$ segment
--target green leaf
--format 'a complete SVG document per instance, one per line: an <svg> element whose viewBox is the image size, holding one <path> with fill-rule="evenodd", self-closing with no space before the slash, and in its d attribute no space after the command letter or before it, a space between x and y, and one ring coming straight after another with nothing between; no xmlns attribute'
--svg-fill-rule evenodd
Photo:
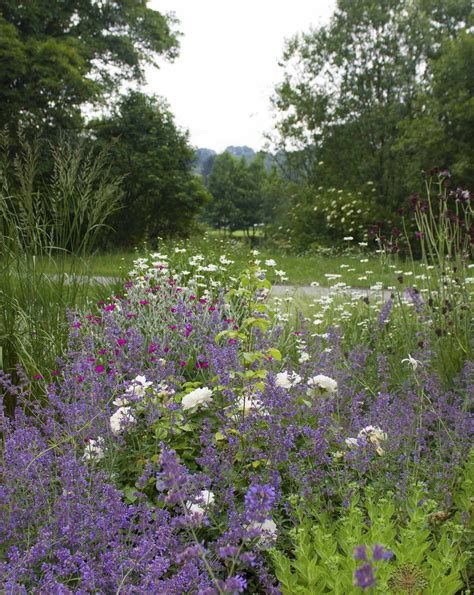
<svg viewBox="0 0 474 595"><path fill-rule="evenodd" d="M270 348L267 352L268 356L272 357L273 360L277 361L281 361L282 359L282 355L280 351L278 349L274 348Z"/></svg>

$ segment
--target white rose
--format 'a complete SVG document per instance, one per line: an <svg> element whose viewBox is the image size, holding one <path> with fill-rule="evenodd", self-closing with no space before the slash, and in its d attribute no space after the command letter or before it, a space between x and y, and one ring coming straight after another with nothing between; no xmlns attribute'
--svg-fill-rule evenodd
<svg viewBox="0 0 474 595"><path fill-rule="evenodd" d="M201 491L199 495L196 498L199 503L193 503L189 501L186 502L186 508L189 513L193 514L204 515L205 511L210 505L214 503L215 499L214 493L206 489Z"/></svg>
<svg viewBox="0 0 474 595"><path fill-rule="evenodd" d="M327 376L323 375L316 375L308 380L308 386L314 388L318 388L328 392L329 393L336 393L338 386L337 382L333 379Z"/></svg>
<svg viewBox="0 0 474 595"><path fill-rule="evenodd" d="M387 435L380 427L376 426L371 426L369 425L362 429L358 434L358 438L365 438L374 444L383 441L387 440Z"/></svg>
<svg viewBox="0 0 474 595"><path fill-rule="evenodd" d="M204 388L199 388L185 395L182 400L182 406L183 410L189 410L194 411L200 406L207 407L212 400L212 391L207 387L202 387Z"/></svg>
<svg viewBox="0 0 474 595"><path fill-rule="evenodd" d="M271 546L276 539L277 535L277 526L273 519L269 518L262 522L253 521L248 527L248 529L253 530L258 529L261 533L259 540L262 545L267 547Z"/></svg>
<svg viewBox="0 0 474 595"><path fill-rule="evenodd" d="M123 406L118 409L110 418L110 423L111 429L113 434L117 435L121 433L127 423L136 423L136 419L133 414L131 407L127 406Z"/></svg>
<svg viewBox="0 0 474 595"><path fill-rule="evenodd" d="M104 450L104 443L102 438L98 438L97 440L90 439L84 451L83 460L90 461L98 461L104 458L105 455Z"/></svg>
<svg viewBox="0 0 474 595"><path fill-rule="evenodd" d="M296 385L301 382L301 377L295 373L289 374L286 370L285 372L281 372L276 375L276 386L288 389Z"/></svg>

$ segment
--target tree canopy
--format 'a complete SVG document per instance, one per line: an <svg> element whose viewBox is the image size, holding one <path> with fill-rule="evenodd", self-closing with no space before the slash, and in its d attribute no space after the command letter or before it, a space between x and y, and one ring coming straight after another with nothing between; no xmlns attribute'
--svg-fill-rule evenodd
<svg viewBox="0 0 474 595"><path fill-rule="evenodd" d="M50 129L76 129L82 124L81 107L84 103L100 101L107 93L117 90L120 83L129 80L142 80L145 63L154 63L159 55L171 59L175 57L178 47L177 33L173 28L173 19L147 7L146 0L34 0L0 0L0 119L0 127L7 125L14 129L21 123L26 127Z"/></svg>
<svg viewBox="0 0 474 595"><path fill-rule="evenodd" d="M259 155L248 164L244 156L238 159L226 151L214 158L212 170L208 178L208 189L214 199L207 209L206 218L214 227L228 229L232 231L243 230L248 234L266 221L265 208L268 180L264 164L264 155Z"/></svg>
<svg viewBox="0 0 474 595"><path fill-rule="evenodd" d="M123 208L110 222L116 230L118 243L132 245L145 239L155 241L157 236L187 235L192 225L193 215L210 199L200 179L191 170L194 153L189 144L187 133L181 132L176 125L173 116L165 102L156 97L137 92L131 92L120 101L110 116L91 122L90 128L99 147L107 147L111 156L112 170L115 175L123 177L123 188L125 193Z"/></svg>
<svg viewBox="0 0 474 595"><path fill-rule="evenodd" d="M283 58L284 78L276 89L273 104L279 117L276 133L276 146L287 148L289 165L308 182L361 190L368 179L374 181L378 200L396 207L406 194L404 163L396 149L402 134L402 122L412 123L416 119L421 96L428 94L435 100L456 92L448 79L442 77L443 64L462 32L468 25L472 8L469 0L380 0L338 0L336 11L328 25L297 36L288 42ZM465 67L472 66L470 55L465 54L464 59ZM437 157L444 157L441 149Z"/></svg>

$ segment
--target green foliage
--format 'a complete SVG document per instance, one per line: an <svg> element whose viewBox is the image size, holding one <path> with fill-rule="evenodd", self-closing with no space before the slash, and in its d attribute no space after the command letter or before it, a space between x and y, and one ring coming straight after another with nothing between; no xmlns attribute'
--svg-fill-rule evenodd
<svg viewBox="0 0 474 595"><path fill-rule="evenodd" d="M474 133L474 87L472 73L474 69L474 40L471 34L463 32L456 39L447 41L443 44L440 56L432 62L433 77L430 89L420 89L414 105L415 112L412 118L400 122L401 136L396 144L397 158L405 162L405 168L410 178L414 178L421 170L432 165L449 168L455 176L457 182L470 188L474 187L474 171L472 166L474 156L471 139Z"/></svg>
<svg viewBox="0 0 474 595"><path fill-rule="evenodd" d="M276 206L273 200L276 196L279 200L278 179L275 170L269 175L265 172L264 155L260 154L248 164L243 156L238 160L229 153L225 152L214 157L212 170L208 179L208 187L213 199L206 212L206 220L214 227L227 229L231 231L244 230L248 236L251 230L254 237L256 228L272 220L272 210Z"/></svg>
<svg viewBox="0 0 474 595"><path fill-rule="evenodd" d="M299 192L293 195L289 202L289 207L285 222L282 221L281 230L276 230L276 240L281 237L283 241L287 240L290 246L298 251L309 250L325 245L333 247L342 246L347 247L348 243L344 238L351 237L350 242L367 241L367 233L370 223L377 219L380 211L373 203L374 186L369 184L364 192L354 193L333 188L325 190L321 187L316 190L310 187L301 188Z"/></svg>
<svg viewBox="0 0 474 595"><path fill-rule="evenodd" d="M290 531L291 543L288 547L289 551L275 548L270 551L276 575L280 582L283 594L304 593L333 593L337 594L360 593L362 588L354 586L354 572L361 563L354 558L354 549L362 545L366 546L367 558L373 567L376 582L373 593L398 593L455 594L461 589L470 555L464 540L468 534L466 526L457 519L448 521L436 511L434 502L423 500L423 489L419 486L413 489L407 501L402 504L389 492L385 498L373 498L368 488L364 504L355 495L348 509L342 510L337 519L317 507L309 511L296 506L297 526ZM379 544L394 554L393 559L376 561L369 553L371 548ZM473 472L466 467L464 474ZM467 510L461 507L459 514ZM412 589L403 587L411 584Z"/></svg>
<svg viewBox="0 0 474 595"><path fill-rule="evenodd" d="M186 236L192 228L194 216L209 199L199 177L191 172L193 153L188 141L188 136L177 128L172 114L164 102L155 97L150 97L138 92L132 92L123 98L111 116L92 122L90 126L100 147L106 147L111 153L113 174L123 177L124 198L123 208L110 222L116 231L116 236L110 238L112 242L124 245L134 245L144 240L156 241L157 237Z"/></svg>
<svg viewBox="0 0 474 595"><path fill-rule="evenodd" d="M445 3L434 0L385 0L381 2L339 0L330 24L290 39L283 57L284 81L277 87L273 102L279 117L276 128L276 146L287 151L287 167L291 175L306 180L314 186L343 187L353 191L360 191L368 180L373 180L376 189L375 198L381 204L396 208L418 181L411 166L407 177L407 159L400 155L397 146L400 136L400 123L405 121L409 130L415 118L415 101L419 94L430 90L432 80L441 82L443 112L447 100L453 106L463 97L462 112L465 120L472 111L464 103L468 98L455 90L459 86L466 90L465 73L470 62L463 58L451 72L455 83L442 77L438 71L444 69L444 58L434 67L434 59L456 46L456 38L471 17L471 6L467 0ZM450 133L455 147L449 150L461 156L465 141ZM443 166L452 166L454 161L450 160ZM424 169L435 165L423 163ZM453 128L447 119L446 128ZM416 159L417 168L421 160Z"/></svg>
<svg viewBox="0 0 474 595"><path fill-rule="evenodd" d="M176 33L171 30L172 21L158 12L146 6L146 2L135 0L125 2L66 1L31 0L26 3L19 3L14 0L0 0L0 61L2 68L0 75L0 102L2 106L0 117L0 129L7 125L15 131L19 123L32 128L77 128L82 122L80 107L86 102L99 100L106 93L116 89L122 80L142 80L144 64L154 62L159 54L174 58L177 47Z"/></svg>

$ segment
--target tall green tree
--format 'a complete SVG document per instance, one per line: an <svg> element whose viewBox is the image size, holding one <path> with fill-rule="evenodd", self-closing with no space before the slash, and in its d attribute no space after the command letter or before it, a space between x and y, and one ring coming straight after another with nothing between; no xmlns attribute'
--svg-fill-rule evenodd
<svg viewBox="0 0 474 595"><path fill-rule="evenodd" d="M158 55L172 59L176 55L178 47L177 35L173 28L173 20L157 11L147 7L147 0L31 0L20 2L16 0L0 0L0 128L8 126L16 130L19 123L31 128L43 128L47 131L58 128L77 129L82 124L81 107L87 102L97 102L127 80L142 80L146 63L155 63Z"/></svg>
<svg viewBox="0 0 474 595"><path fill-rule="evenodd" d="M400 123L401 136L396 147L399 153L398 157L404 164L405 169L411 179L421 170L431 165L450 170L458 184L474 189L474 37L465 31L455 39L447 41L443 46L440 54L432 65L432 80L429 90L421 88L415 106L415 118Z"/></svg>
<svg viewBox="0 0 474 595"><path fill-rule="evenodd" d="M248 165L245 158L237 159L227 152L215 156L213 168L208 179L208 187L213 199L206 212L206 218L214 227L232 230L244 230L248 235L255 234L256 227L264 222L265 187L267 178L264 165L264 155L259 155Z"/></svg>
<svg viewBox="0 0 474 595"><path fill-rule="evenodd" d="M131 92L121 100L111 115L91 123L90 127L98 147L107 147L111 156L113 174L123 177L124 200L122 210L109 221L117 232L112 240L123 245L133 245L146 239L153 243L157 237L183 236L190 232L196 214L210 198L202 183L201 178L192 172L194 152L189 143L187 133L179 130L167 105L162 100L137 92Z"/></svg>
<svg viewBox="0 0 474 595"><path fill-rule="evenodd" d="M471 17L471 0L338 0L336 11L328 25L298 36L289 41L283 58L284 80L276 89L273 105L280 116L276 130L276 145L289 151L287 163L310 183L360 190L368 179L373 181L379 201L396 206L405 195L402 164L396 159L395 144L399 137L399 123L403 120L412 121L415 115L415 103L421 85L429 86L432 75L430 68L433 59L439 55L446 40L455 38Z"/></svg>

